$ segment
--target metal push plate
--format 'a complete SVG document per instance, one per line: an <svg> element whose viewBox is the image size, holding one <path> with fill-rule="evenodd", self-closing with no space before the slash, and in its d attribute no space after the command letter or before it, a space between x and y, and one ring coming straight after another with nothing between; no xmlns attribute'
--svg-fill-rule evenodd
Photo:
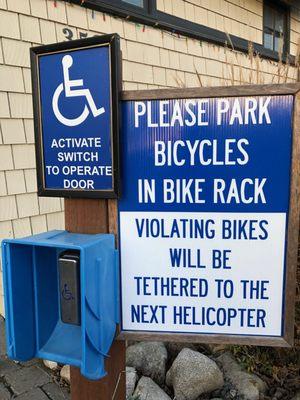
<svg viewBox="0 0 300 400"><path fill-rule="evenodd" d="M81 321L80 308L81 301L80 300L80 261L79 254L64 252L59 258L59 276L60 298L60 304L61 318L62 322L76 325L80 325Z"/></svg>

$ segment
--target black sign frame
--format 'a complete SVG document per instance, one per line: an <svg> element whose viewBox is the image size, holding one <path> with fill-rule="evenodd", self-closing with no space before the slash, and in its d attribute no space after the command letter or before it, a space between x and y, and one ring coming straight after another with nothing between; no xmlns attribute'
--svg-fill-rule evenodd
<svg viewBox="0 0 300 400"><path fill-rule="evenodd" d="M116 33L106 35L96 36L89 38L34 47L30 48L31 70L34 122L36 161L38 196L76 198L118 199L120 195L120 166L119 143L120 119L121 117L119 96L120 96L122 80L121 73L122 69L121 64L120 37ZM39 56L71 50L81 50L82 49L108 45L110 52L111 95L111 142L112 164L112 188L108 190L72 189L51 189L46 187L45 180L45 171L43 141L43 129L41 119L41 99L39 75Z"/></svg>

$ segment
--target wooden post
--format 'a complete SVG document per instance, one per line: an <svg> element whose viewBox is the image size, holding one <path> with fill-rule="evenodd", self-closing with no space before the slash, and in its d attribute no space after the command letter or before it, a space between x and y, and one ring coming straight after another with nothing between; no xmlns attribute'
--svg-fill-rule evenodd
<svg viewBox="0 0 300 400"><path fill-rule="evenodd" d="M88 380L81 375L79 369L71 366L71 400L125 400L125 342L116 340L113 344L108 358L106 359L105 366L108 373L106 377L98 381L92 381ZM91 234L100 233L113 233L117 236L117 218L116 201L110 200L86 199L65 199L65 218L66 230L71 232Z"/></svg>

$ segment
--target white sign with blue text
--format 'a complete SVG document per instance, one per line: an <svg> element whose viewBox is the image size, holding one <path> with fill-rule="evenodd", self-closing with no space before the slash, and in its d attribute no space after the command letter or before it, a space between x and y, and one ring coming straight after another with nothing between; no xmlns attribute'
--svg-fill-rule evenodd
<svg viewBox="0 0 300 400"><path fill-rule="evenodd" d="M122 301L122 331L132 331L273 336L281 336L283 331L283 307L286 230L289 201L292 136L293 95L228 98L126 101L123 105L123 142L122 146L123 174L123 196L119 203Z"/></svg>

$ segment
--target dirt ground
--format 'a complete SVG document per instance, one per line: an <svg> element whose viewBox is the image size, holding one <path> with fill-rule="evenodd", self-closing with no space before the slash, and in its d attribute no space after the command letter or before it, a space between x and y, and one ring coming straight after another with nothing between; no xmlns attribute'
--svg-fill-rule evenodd
<svg viewBox="0 0 300 400"><path fill-rule="evenodd" d="M295 346L292 348L279 348L248 346L232 346L231 351L235 357L248 371L253 372L261 377L268 385L269 389L265 399L284 400L293 398L300 390L300 290L297 297L298 299L296 306L295 337Z"/></svg>

